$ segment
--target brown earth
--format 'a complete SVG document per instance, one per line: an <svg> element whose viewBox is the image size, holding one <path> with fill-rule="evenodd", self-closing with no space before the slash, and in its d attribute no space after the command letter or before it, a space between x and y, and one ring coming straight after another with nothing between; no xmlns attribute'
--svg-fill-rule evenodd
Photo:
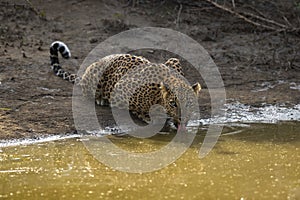
<svg viewBox="0 0 300 200"><path fill-rule="evenodd" d="M76 72L85 57L97 44L117 33L133 28L150 26L174 29L186 34L200 43L210 54L219 68L225 85L228 102L236 101L257 106L263 103L292 105L300 102L300 94L299 89L291 89L292 85L300 86L300 38L297 31L270 31L253 25L213 6L205 1L167 1L124 1L92 0L52 1L33 0L5 1L1 0L0 10L0 139L10 138L33 137L43 134L60 134L69 133L75 130L72 114L72 85L53 75L50 69L49 60L49 45L55 40L65 41L71 49L73 59L62 62L66 69ZM293 1L260 1L235 0L237 11L250 12L289 26L300 27L300 7ZM188 80L194 81L199 80L203 88L200 99L200 109L205 116L209 114L210 102L208 91L202 79L196 74L192 73L192 69L184 62ZM169 56L167 52L157 51L146 51L141 53L152 61L159 62L166 60ZM97 108L103 124L108 125L112 123L108 108ZM222 5L231 7L230 1L217 1Z"/></svg>

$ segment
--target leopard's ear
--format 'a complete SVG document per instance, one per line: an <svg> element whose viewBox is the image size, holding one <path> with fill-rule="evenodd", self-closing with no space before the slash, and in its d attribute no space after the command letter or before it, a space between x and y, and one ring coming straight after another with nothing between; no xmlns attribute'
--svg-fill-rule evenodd
<svg viewBox="0 0 300 200"><path fill-rule="evenodd" d="M159 88L163 97L163 99L166 99L169 93L169 91L167 87L167 85L166 85L162 82L161 81L160 86Z"/></svg>
<svg viewBox="0 0 300 200"><path fill-rule="evenodd" d="M201 85L197 82L198 83L195 83L192 87L196 95L197 97L201 89Z"/></svg>

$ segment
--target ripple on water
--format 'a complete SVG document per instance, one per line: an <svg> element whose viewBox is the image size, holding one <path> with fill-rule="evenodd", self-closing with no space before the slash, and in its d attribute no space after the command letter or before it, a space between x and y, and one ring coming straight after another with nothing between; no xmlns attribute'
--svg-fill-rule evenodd
<svg viewBox="0 0 300 200"><path fill-rule="evenodd" d="M225 116L221 117L216 117L205 119L201 119L200 122L204 125L214 124L237 123L269 123L273 124L282 121L300 121L300 104L289 107L285 107L282 105L265 105L261 107L257 107L243 104L238 102L235 103L225 104Z"/></svg>

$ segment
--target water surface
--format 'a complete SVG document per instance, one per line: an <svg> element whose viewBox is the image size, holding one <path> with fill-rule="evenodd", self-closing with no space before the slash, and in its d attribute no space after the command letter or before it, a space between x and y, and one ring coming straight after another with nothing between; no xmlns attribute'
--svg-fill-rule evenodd
<svg viewBox="0 0 300 200"><path fill-rule="evenodd" d="M1 147L0 152L0 198L17 199L158 199L269 199L300 199L300 122L286 122L274 124L243 124L227 125L213 150L204 159L199 159L199 150L206 131L204 126L198 133L192 146L175 162L160 170L148 173L135 174L116 171L94 159L79 138L69 138L39 143L31 143L14 146ZM157 150L168 143L174 135L160 135L147 139L141 139L126 137L106 136L117 145L127 151L146 152Z"/></svg>

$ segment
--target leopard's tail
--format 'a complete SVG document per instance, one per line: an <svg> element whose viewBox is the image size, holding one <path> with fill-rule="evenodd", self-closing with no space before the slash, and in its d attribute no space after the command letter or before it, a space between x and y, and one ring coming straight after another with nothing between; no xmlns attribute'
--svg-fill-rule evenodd
<svg viewBox="0 0 300 200"><path fill-rule="evenodd" d="M56 41L52 43L50 47L50 55L51 67L55 74L63 79L76 84L77 83L79 82L79 77L76 75L78 74L72 74L69 72L64 71L59 63L58 54L59 51L63 58L67 59L71 57L71 53L67 45L60 41Z"/></svg>

